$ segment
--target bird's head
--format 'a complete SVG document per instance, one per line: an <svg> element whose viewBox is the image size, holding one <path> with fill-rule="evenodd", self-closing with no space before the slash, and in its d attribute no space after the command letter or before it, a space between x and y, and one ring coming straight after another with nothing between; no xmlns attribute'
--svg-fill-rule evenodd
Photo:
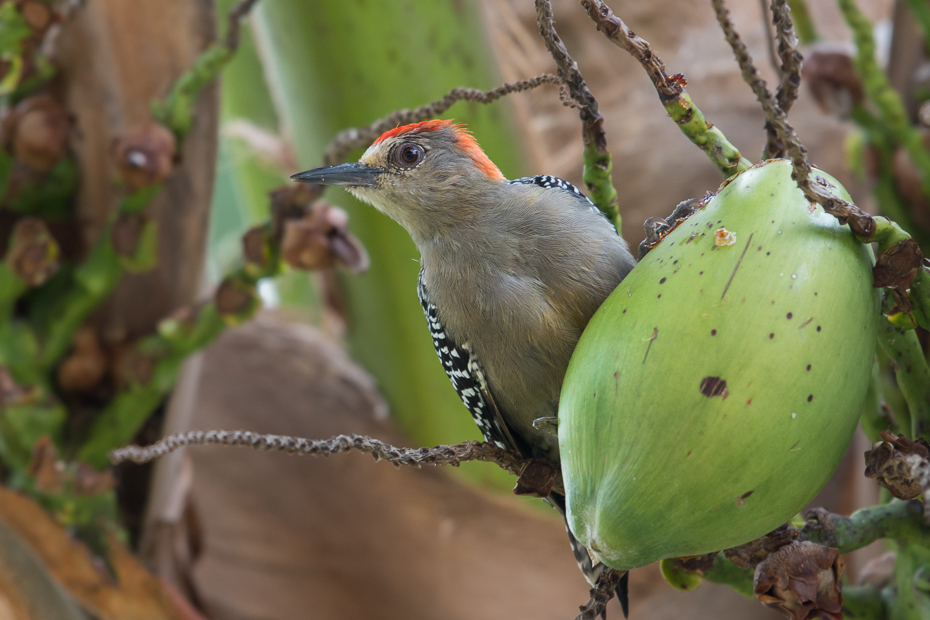
<svg viewBox="0 0 930 620"><path fill-rule="evenodd" d="M395 128L382 134L366 151L358 162L318 168L294 175L293 180L343 187L358 198L372 205L402 225L414 236L429 235L446 226L453 225L463 217L480 208L481 189L505 180L501 172L484 153L470 133L461 125L448 120L432 120Z"/></svg>

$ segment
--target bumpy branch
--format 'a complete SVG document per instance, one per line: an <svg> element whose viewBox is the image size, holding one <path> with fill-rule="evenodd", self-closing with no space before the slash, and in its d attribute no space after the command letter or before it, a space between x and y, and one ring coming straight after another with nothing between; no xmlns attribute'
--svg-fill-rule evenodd
<svg viewBox="0 0 930 620"><path fill-rule="evenodd" d="M613 597L618 585L620 581L627 571L609 568L605 568L598 580L595 587L591 589L589 602L580 608L582 613L576 617L576 620L596 620L597 617L606 617L606 606Z"/></svg>
<svg viewBox="0 0 930 620"><path fill-rule="evenodd" d="M199 91L212 82L232 59L239 43L241 23L257 2L257 0L242 0L228 12L228 26L226 39L222 44L214 43L199 56L193 67L180 76L174 84L165 100L152 103L152 116L160 123L171 129L180 141L189 132L193 122L194 109Z"/></svg>
<svg viewBox="0 0 930 620"><path fill-rule="evenodd" d="M242 1L231 9L228 14L228 26L225 45L230 52L234 52L238 48L240 37L241 24L243 20L251 11L258 0L240 0Z"/></svg>
<svg viewBox="0 0 930 620"><path fill-rule="evenodd" d="M718 21L741 69L744 80L752 89L763 108L766 116L777 132L779 140L783 143L794 168L792 176L809 201L819 204L842 223L848 223L853 233L863 241L869 241L875 233L876 224L872 217L853 204L832 196L810 179L811 168L806 155L806 151L789 123L783 110L780 108L756 69L745 45L741 40L730 19L728 11L723 0L712 0Z"/></svg>
<svg viewBox="0 0 930 620"><path fill-rule="evenodd" d="M548 50L557 66L558 74L567 88L569 95L577 106L582 123L582 134L584 146L584 181L592 200L611 221L619 232L621 224L617 192L613 185L611 175L612 167L611 156L608 150L603 117L599 112L597 100L588 88L577 64L570 55L555 29L550 0L536 0L537 26Z"/></svg>
<svg viewBox="0 0 930 620"><path fill-rule="evenodd" d="M681 74L669 76L661 59L654 53L646 40L634 34L622 20L601 0L582 0L581 4L597 27L609 40L632 55L645 69L655 88L664 107L683 133L704 152L725 176L730 177L752 166L752 162L742 156L737 148L727 140L723 133L705 118L684 89L687 82Z"/></svg>
<svg viewBox="0 0 930 620"><path fill-rule="evenodd" d="M453 89L441 99L417 108L399 110L367 126L343 130L331 141L324 153L324 165L331 165L343 162L352 150L368 146L383 133L397 126L409 124L431 119L443 113L458 101L469 101L487 104L507 95L532 89L544 84L562 84L562 80L556 75L544 74L533 78L506 84L488 91L463 87Z"/></svg>
<svg viewBox="0 0 930 620"><path fill-rule="evenodd" d="M798 42L792 22L789 15L787 0L772 0L771 7L777 40L777 54L780 61L779 69L781 80L775 96L778 106L786 115L794 102L797 98L801 80L801 64L803 59L797 49ZM771 121L767 120L765 125L767 136L767 142L763 154L763 160L778 157L784 157L785 150Z"/></svg>
<svg viewBox="0 0 930 620"><path fill-rule="evenodd" d="M864 547L881 538L899 538L917 542L930 540L930 528L924 523L922 503L915 500L909 501L893 500L892 503L860 509L848 517L830 513L823 509L813 509L804 514L808 521L800 532L800 538L825 546L839 549L840 554L848 553Z"/></svg>
<svg viewBox="0 0 930 620"><path fill-rule="evenodd" d="M781 62L781 81L777 91L776 98L779 106L786 114L798 97L801 80L801 69L803 58L798 51L798 39L789 12L788 0L772 0L773 22L778 43L777 51Z"/></svg>
<svg viewBox="0 0 930 620"><path fill-rule="evenodd" d="M385 460L397 466L451 465L455 466L468 461L480 461L493 463L515 476L521 473L527 461L513 453L486 442L470 441L459 444L416 449L395 447L367 436L357 435L339 435L326 440L315 440L277 435L264 435L247 431L193 431L165 437L149 447L127 446L109 453L113 465L128 461L140 464L156 459L185 446L216 444L248 447L258 450L282 451L294 455L326 456L356 450L371 455L377 460Z"/></svg>

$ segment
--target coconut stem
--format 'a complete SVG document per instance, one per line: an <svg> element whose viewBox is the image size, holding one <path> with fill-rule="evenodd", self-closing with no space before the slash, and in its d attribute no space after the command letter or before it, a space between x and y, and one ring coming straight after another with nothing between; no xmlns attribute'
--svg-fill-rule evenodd
<svg viewBox="0 0 930 620"><path fill-rule="evenodd" d="M883 354L891 360L898 386L908 406L910 414L910 427L903 427L911 439L930 438L930 369L915 330L901 329L884 320L878 330L878 345Z"/></svg>
<svg viewBox="0 0 930 620"><path fill-rule="evenodd" d="M906 539L926 546L930 541L930 528L924 523L923 508L921 502L915 500L905 501L894 499L889 503L860 509L848 517L834 514L821 509L810 510L804 516L809 520L800 531L799 538L825 546L839 549L840 553L848 553L864 547L881 538Z"/></svg>

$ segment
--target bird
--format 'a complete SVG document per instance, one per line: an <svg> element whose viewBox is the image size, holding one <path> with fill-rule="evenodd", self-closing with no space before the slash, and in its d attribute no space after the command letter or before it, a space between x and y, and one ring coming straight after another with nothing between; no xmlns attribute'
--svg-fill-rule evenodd
<svg viewBox="0 0 930 620"><path fill-rule="evenodd" d="M390 217L407 231L421 254L417 290L436 352L449 379L487 441L528 458L540 458L559 465L558 437L542 422L557 419L559 395L569 359L590 317L636 264L625 242L602 212L572 184L555 176L541 175L508 180L484 152L464 125L447 118L397 126L378 137L358 161L308 170L292 176L292 180L340 187ZM566 527L576 560L592 588L603 569ZM628 604L626 574L616 591L626 617ZM565 516L565 497L554 492L545 499Z"/></svg>

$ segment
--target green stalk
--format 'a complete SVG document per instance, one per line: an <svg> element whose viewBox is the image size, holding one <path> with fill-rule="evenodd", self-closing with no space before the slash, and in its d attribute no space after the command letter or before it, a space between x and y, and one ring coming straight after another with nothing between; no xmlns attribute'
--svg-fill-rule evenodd
<svg viewBox="0 0 930 620"><path fill-rule="evenodd" d="M200 55L193 67L176 80L169 94L164 101L152 102L152 116L160 123L172 130L180 144L191 128L199 91L218 77L219 73L233 57L233 51L224 45L214 44Z"/></svg>
<svg viewBox="0 0 930 620"><path fill-rule="evenodd" d="M930 438L930 368L915 331L899 329L886 320L880 319L881 323L878 332L878 344L881 351L891 360L898 386L907 403L910 414L910 427L902 427L911 439Z"/></svg>
<svg viewBox="0 0 930 620"><path fill-rule="evenodd" d="M46 335L39 360L39 365L49 371L71 345L72 338L92 311L100 305L111 293L119 282L122 272L119 258L114 249L110 237L111 226L107 226L85 260L74 272L72 286L59 301Z"/></svg>
<svg viewBox="0 0 930 620"><path fill-rule="evenodd" d="M926 267L922 267L918 272L911 284L909 294L914 307L913 315L918 325L926 330L930 330L930 272Z"/></svg>
<svg viewBox="0 0 930 620"><path fill-rule="evenodd" d="M584 165L583 180L592 201L605 215L613 224L619 235L622 224L622 218L619 212L619 206L618 195L612 181L612 162L610 153L599 149L596 144L591 143L583 150L583 161Z"/></svg>
<svg viewBox="0 0 930 620"><path fill-rule="evenodd" d="M890 616L896 620L925 620L930 617L930 590L927 577L930 572L930 551L924 546L916 544L911 540L898 540L899 545L894 572L894 580L897 596L892 605Z"/></svg>
<svg viewBox="0 0 930 620"><path fill-rule="evenodd" d="M754 597L753 578L754 580L754 571L740 568L727 559L721 551L714 559L713 566L708 570L703 572L703 578L709 582L721 584L729 586L742 595L750 598Z"/></svg>
<svg viewBox="0 0 930 620"><path fill-rule="evenodd" d="M880 372L880 363L876 360L874 364L871 378L860 422L863 431L871 442L881 441L879 433L884 430L889 429L896 433L901 433L899 425L892 425L890 420L886 415L883 406L885 402Z"/></svg>
<svg viewBox="0 0 930 620"><path fill-rule="evenodd" d="M881 592L874 586L869 585L863 586L853 586L843 585L843 610L844 618L851 620L883 620L888 617L884 599Z"/></svg>
<svg viewBox="0 0 930 620"><path fill-rule="evenodd" d="M159 324L157 333L142 340L136 346L137 355L152 360L155 364L151 375L133 383L114 397L94 423L87 439L78 452L78 459L99 468L107 467L109 452L129 442L174 386L181 367L186 358L211 343L228 327L248 320L262 306L256 288L259 279L277 276L284 266L279 258L278 248L269 246L267 250L268 259L264 267L249 264L227 276L223 283L233 285L247 295L250 301L232 313L219 308L215 299L196 311L196 318L185 322L173 319L165 319Z"/></svg>
<svg viewBox="0 0 930 620"><path fill-rule="evenodd" d="M923 521L923 508L919 501L903 501L895 499L889 503L860 509L848 517L837 515L830 515L829 523L824 524L816 520L810 521L800 530L800 538L825 546L839 549L841 555L864 547L882 538L905 539L926 546L930 541L930 527Z"/></svg>
<svg viewBox="0 0 930 620"><path fill-rule="evenodd" d="M150 380L144 383L135 383L114 397L93 424L87 440L81 447L77 456L78 460L101 469L108 465L107 453L112 450L130 441L172 388L183 363L188 356L210 343L228 326L216 309L215 304L211 303L202 308L193 326L182 334L171 337L156 335L141 342L138 348L161 350Z"/></svg>
<svg viewBox="0 0 930 620"><path fill-rule="evenodd" d="M703 150L710 159L727 178L731 177L749 168L753 165L750 160L742 156L740 152L715 125L707 121L703 114L693 102L687 92L683 91L677 98L663 101L664 106L673 120L678 124L680 130L687 136L689 140Z"/></svg>
<svg viewBox="0 0 930 620"><path fill-rule="evenodd" d="M905 148L920 173L924 194L930 196L930 153L924 148L922 136L918 129L910 123L904 104L875 59L875 45L872 33L872 24L859 10L854 0L838 0L839 7L847 23L852 30L857 51L855 64L862 78L864 89L869 98L876 104L883 122L891 136Z"/></svg>
<svg viewBox="0 0 930 620"><path fill-rule="evenodd" d="M796 30L799 40L802 45L809 45L819 41L820 39L808 10L806 0L787 0L791 11L791 18Z"/></svg>

